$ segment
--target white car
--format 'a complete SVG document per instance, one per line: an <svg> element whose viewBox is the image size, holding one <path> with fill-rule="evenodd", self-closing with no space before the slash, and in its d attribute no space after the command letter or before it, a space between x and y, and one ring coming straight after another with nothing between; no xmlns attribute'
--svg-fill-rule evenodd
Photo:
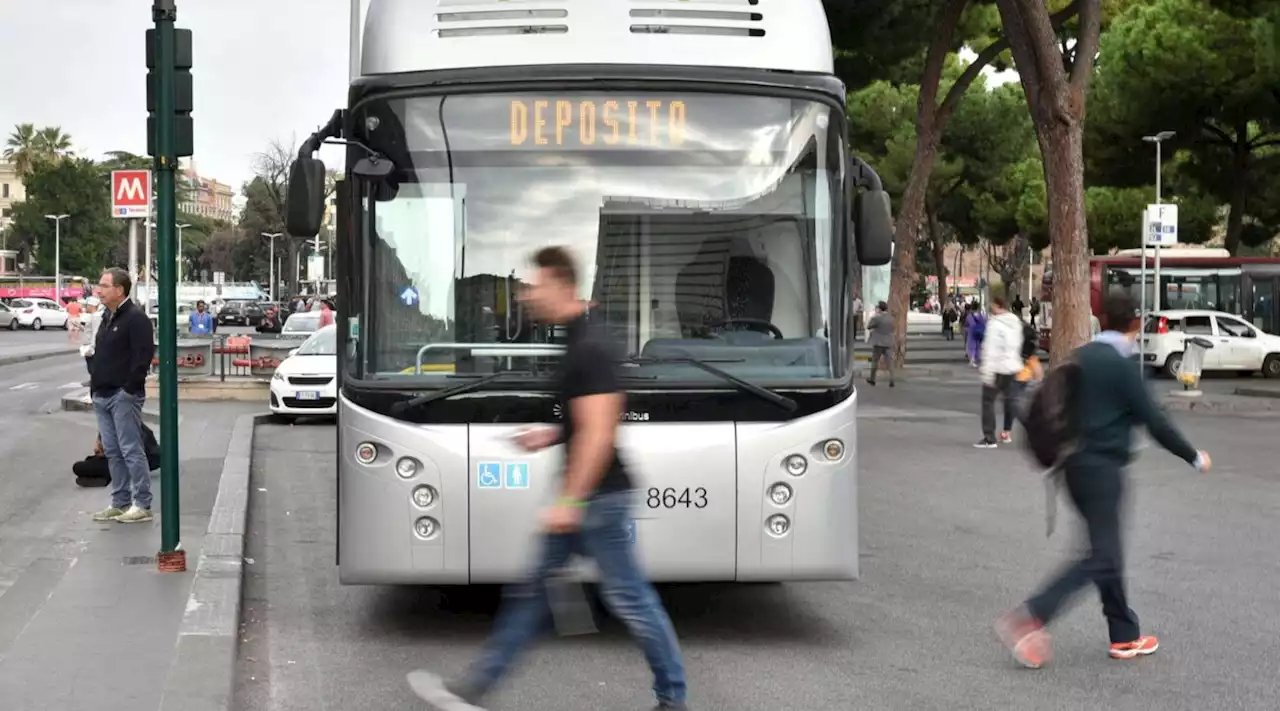
<svg viewBox="0 0 1280 711"><path fill-rule="evenodd" d="M337 375L336 329L335 325L329 325L312 334L277 367L273 374L270 386L270 410L275 415L289 418L305 415L337 415Z"/></svg>
<svg viewBox="0 0 1280 711"><path fill-rule="evenodd" d="M1163 370L1168 376L1177 377L1182 370L1186 338L1201 337L1213 345L1204 354L1203 372L1220 371L1236 371L1242 374L1260 372L1267 378L1280 378L1280 336L1266 333L1235 315L1209 310L1172 310L1155 312L1149 316L1142 335L1145 365Z"/></svg>
<svg viewBox="0 0 1280 711"><path fill-rule="evenodd" d="M290 337L295 337L317 333L320 328L320 312L298 312L289 315L285 321L281 330L281 336Z"/></svg>
<svg viewBox="0 0 1280 711"><path fill-rule="evenodd" d="M22 327L40 330L45 327L62 328L67 328L68 320L68 315L65 309L49 299L32 299L25 298L11 300L9 306L17 315L18 324Z"/></svg>

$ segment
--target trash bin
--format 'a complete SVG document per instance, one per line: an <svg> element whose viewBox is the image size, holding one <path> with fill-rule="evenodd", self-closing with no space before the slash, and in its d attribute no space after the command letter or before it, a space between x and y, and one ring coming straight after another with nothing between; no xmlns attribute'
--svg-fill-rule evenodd
<svg viewBox="0 0 1280 711"><path fill-rule="evenodd" d="M1205 356L1208 349L1213 348L1212 342L1199 336L1185 339L1183 359L1178 377L1185 390L1197 389L1201 378Z"/></svg>

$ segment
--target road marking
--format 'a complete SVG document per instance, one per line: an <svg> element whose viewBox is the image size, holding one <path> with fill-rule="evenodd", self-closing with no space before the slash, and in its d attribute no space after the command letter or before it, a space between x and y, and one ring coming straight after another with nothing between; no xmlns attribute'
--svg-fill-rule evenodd
<svg viewBox="0 0 1280 711"><path fill-rule="evenodd" d="M27 390L39 387L40 383L35 383L29 382L10 387L11 391L23 390Z"/></svg>
<svg viewBox="0 0 1280 711"><path fill-rule="evenodd" d="M58 387L58 389L66 389L79 388L83 386L81 381L73 381Z"/></svg>

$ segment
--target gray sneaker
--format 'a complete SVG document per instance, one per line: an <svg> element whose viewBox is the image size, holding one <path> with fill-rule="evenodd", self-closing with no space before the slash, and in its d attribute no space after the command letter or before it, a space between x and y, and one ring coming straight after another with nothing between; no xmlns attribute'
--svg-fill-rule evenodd
<svg viewBox="0 0 1280 711"><path fill-rule="evenodd" d="M447 684L437 676L424 670L417 670L407 674L407 680L414 693L438 711L486 711L479 704L478 695L465 690L461 684Z"/></svg>
<svg viewBox="0 0 1280 711"><path fill-rule="evenodd" d="M92 520L102 522L109 521L113 521L117 519L126 512L120 508L110 507L92 514Z"/></svg>

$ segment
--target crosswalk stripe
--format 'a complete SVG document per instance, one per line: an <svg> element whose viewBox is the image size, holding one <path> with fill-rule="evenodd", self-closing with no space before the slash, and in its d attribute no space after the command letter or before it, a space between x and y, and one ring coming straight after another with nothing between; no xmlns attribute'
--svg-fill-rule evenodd
<svg viewBox="0 0 1280 711"><path fill-rule="evenodd" d="M82 383L79 381L73 381L58 387L58 389L69 389L82 387Z"/></svg>
<svg viewBox="0 0 1280 711"><path fill-rule="evenodd" d="M39 387L41 383L35 383L29 382L10 387L11 391L23 390L27 390Z"/></svg>

